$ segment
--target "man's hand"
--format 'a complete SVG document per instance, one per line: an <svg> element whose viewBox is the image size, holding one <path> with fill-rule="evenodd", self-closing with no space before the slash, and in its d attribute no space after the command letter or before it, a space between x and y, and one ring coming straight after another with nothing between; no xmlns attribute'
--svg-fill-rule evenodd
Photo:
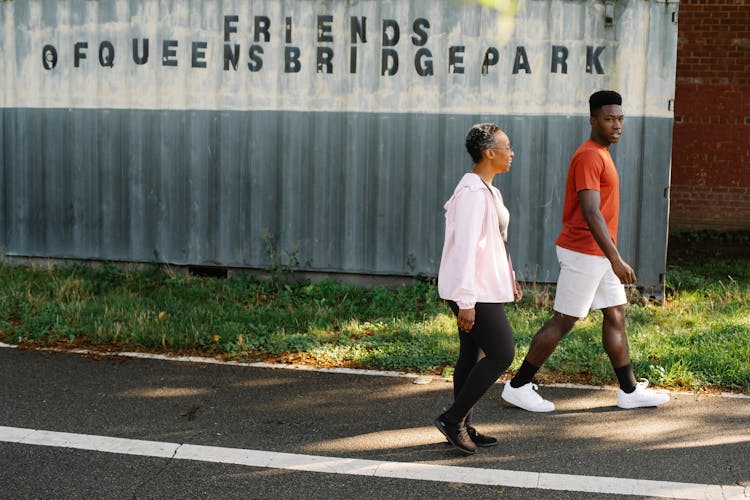
<svg viewBox="0 0 750 500"><path fill-rule="evenodd" d="M457 322L458 328L462 331L466 332L470 332L474 325L475 319L475 308L469 309L460 309L457 318Z"/></svg>
<svg viewBox="0 0 750 500"><path fill-rule="evenodd" d="M636 282L636 276L633 270L625 261L620 258L611 261L613 271L624 285L633 284Z"/></svg>
<svg viewBox="0 0 750 500"><path fill-rule="evenodd" d="M514 300L516 301L520 301L523 297L523 291L521 286L519 282L516 281L514 285Z"/></svg>

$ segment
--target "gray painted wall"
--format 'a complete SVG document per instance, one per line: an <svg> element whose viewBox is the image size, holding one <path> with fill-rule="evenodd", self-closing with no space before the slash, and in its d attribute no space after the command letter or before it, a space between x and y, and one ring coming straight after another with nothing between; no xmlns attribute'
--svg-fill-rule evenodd
<svg viewBox="0 0 750 500"><path fill-rule="evenodd" d="M615 2L613 26L604 25L604 4L597 1L527 0L508 13L446 1L379 2L265 1L254 2L114 1L4 2L0 5L2 117L0 124L2 171L0 191L0 239L6 255L260 268L269 266L265 237L278 249L297 255L301 270L435 277L443 243L443 204L471 162L463 147L464 134L474 122L494 121L507 131L516 153L511 173L495 178L512 213L510 236L514 262L520 279L552 282L558 273L553 244L558 231L568 158L589 133L586 100L592 90L613 87L625 95L626 128L622 141L611 149L621 176L620 252L636 267L640 285L659 293L665 268L672 119L669 103L673 94L676 29L671 17L677 5L637 0ZM399 73L390 77L380 72L384 47L381 28L386 19L396 20L401 28ZM253 42L253 21L260 12L272 21L271 40L262 42L265 69L250 73L246 51ZM294 18L293 45L301 49L302 71L290 74L283 69L284 18ZM333 75L316 72L316 47L332 48L336 55ZM132 38L151 40L151 62L138 66L131 58ZM427 78L416 73L413 62L420 47L431 50L435 73ZM225 70L222 54L227 38L241 46L239 70ZM316 14L331 14L331 44L316 39ZM429 40L422 47L412 43L414 19L429 19ZM367 42L349 37L350 17L368 18ZM176 67L163 66L162 40L177 39ZM191 67L191 41L204 40L206 68ZM511 72L518 46L526 47L531 72ZM101 41L110 41L117 53L111 68L98 62ZM463 75L449 65L450 47L464 46ZM587 47L601 47L601 71L585 67ZM500 60L484 74L481 67L486 48L497 47ZM558 45L570 51L567 70L553 62ZM46 45L54 45L58 59L51 69L43 64ZM85 58L74 64L75 43L86 41ZM226 15L237 15L237 32L226 32ZM357 72L347 66L352 47L358 48Z"/></svg>
<svg viewBox="0 0 750 500"><path fill-rule="evenodd" d="M510 236L515 266L524 280L555 281L557 270L552 243L559 229L568 158L588 133L588 120L581 118L342 113L85 110L8 110L3 110L5 170L4 187L6 228L4 246L8 255L137 261L261 268L269 264L264 239L269 234L277 249L296 253L302 268L310 270L435 276L439 262L443 235L443 206L461 175L472 165L462 145L465 132L476 121L495 121L509 133L516 155L511 172L496 178L512 214ZM621 174L622 220L619 237L622 254L635 264L643 282L657 283L664 268L668 170L646 170L647 164L669 164L669 143L645 139L670 135L671 120L629 118L623 140L611 149Z"/></svg>

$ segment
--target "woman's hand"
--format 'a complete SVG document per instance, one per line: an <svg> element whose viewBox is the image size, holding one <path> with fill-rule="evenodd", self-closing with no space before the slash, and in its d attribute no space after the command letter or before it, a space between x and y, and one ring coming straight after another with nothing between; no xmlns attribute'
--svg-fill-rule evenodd
<svg viewBox="0 0 750 500"><path fill-rule="evenodd" d="M466 333L470 332L474 325L475 317L475 308L469 309L459 309L457 320L458 329Z"/></svg>
<svg viewBox="0 0 750 500"><path fill-rule="evenodd" d="M514 285L514 300L516 301L520 301L523 297L523 291L521 286L519 282L516 281Z"/></svg>

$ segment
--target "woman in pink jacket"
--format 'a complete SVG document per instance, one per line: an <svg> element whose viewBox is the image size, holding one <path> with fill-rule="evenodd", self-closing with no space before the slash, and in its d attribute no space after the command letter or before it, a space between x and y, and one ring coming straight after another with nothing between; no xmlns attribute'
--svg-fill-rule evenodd
<svg viewBox="0 0 750 500"><path fill-rule="evenodd" d="M486 447L497 445L497 439L479 433L469 424L470 414L473 407L513 361L515 352L513 333L504 310L504 303L520 300L522 293L520 285L516 282L509 254L506 247L509 212L504 205L500 191L492 185L495 174L509 172L514 154L507 135L494 124L476 124L469 130L465 142L466 148L474 163L471 172L465 174L445 206L445 238L438 278L439 293L456 315L460 344L460 350L454 373L454 404L435 420L435 425L455 448L466 454L475 454L477 446Z"/></svg>

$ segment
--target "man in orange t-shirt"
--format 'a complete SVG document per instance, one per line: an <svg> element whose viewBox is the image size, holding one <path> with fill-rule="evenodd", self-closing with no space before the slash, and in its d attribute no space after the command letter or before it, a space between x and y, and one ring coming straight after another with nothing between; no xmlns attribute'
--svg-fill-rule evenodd
<svg viewBox="0 0 750 500"><path fill-rule="evenodd" d="M621 257L616 247L619 212L619 176L609 151L610 145L619 142L623 126L622 97L615 91L598 91L589 98L591 137L579 147L570 160L563 209L563 227L556 241L556 249L561 271L557 283L553 316L535 335L521 367L511 381L505 384L502 399L528 411L545 412L554 410L554 404L538 395L536 386L532 381L534 375L554 351L559 342L571 330L578 319L587 316L590 310L600 309L603 315L602 330L603 346L612 364L620 386L617 396L617 406L624 408L635 408L665 404L670 396L647 389L648 381L636 382L631 365L627 336L624 329L626 297L624 285L635 284L636 278L634 271Z"/></svg>
<svg viewBox="0 0 750 500"><path fill-rule="evenodd" d="M566 187L563 210L563 227L556 241L556 245L583 254L605 256L604 252L595 239L582 209L582 201L577 194L588 189L599 193L600 200L599 209L605 222L608 236L616 246L619 215L619 177L614 163L607 148L590 139L580 146L571 159Z"/></svg>

